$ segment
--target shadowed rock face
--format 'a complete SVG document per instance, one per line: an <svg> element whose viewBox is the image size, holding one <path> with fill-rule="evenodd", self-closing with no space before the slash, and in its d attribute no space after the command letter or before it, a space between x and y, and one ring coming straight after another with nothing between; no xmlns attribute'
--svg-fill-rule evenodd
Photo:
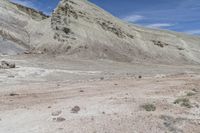
<svg viewBox="0 0 200 133"><path fill-rule="evenodd" d="M7 33L1 36L10 40L9 38L14 38L18 44L28 49L32 49L55 54L66 54L66 56L71 56L79 58L96 59L108 59L117 61L132 62L143 62L187 64L192 63L200 63L200 38L186 35L169 31L158 30L145 28L131 24L126 23L114 17L110 14L99 8L93 4L85 0L62 0L57 7L50 18L38 12L18 5L14 5L4 0L1 3L0 10L4 10L4 12L0 17L0 23L6 25L7 23L7 28L2 27L2 33ZM9 7L13 13L5 13L5 7ZM10 16L8 20L6 16ZM14 31L14 27L17 27ZM15 22L13 26L13 22Z"/></svg>

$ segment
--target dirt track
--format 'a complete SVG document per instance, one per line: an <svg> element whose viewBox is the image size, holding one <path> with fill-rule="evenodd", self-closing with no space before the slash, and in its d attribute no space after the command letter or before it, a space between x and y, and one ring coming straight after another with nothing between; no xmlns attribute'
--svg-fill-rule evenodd
<svg viewBox="0 0 200 133"><path fill-rule="evenodd" d="M0 70L1 74L0 107L0 132L5 133L82 133L95 132L100 133L104 132L111 133L148 133L163 133L167 132L178 133L199 133L200 129L200 110L199 106L200 100L200 78L197 67L188 68L171 66L174 70L166 66L162 66L154 67L150 65L144 65L139 67L135 64L126 64L120 63L116 66L111 64L117 64L113 62L98 65L98 63L93 63L85 61L75 61L71 62L65 66L56 66L54 69L49 63L57 63L60 61L52 62L41 59L41 61L33 58L31 61L25 58L13 58L9 60L15 61L18 66L16 69ZM189 99L190 108L177 104L173 102L181 98ZM156 111L146 111L142 106L146 104L151 104L156 107ZM79 106L81 110L76 113L71 111L74 106ZM136 69L130 71L131 66ZM142 79L138 78L141 73ZM144 74L152 72L150 74ZM90 68L87 67L89 64Z"/></svg>

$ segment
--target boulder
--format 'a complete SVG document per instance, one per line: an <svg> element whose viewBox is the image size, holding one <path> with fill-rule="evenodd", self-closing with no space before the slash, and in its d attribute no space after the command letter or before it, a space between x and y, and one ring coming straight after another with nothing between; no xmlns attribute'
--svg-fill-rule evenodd
<svg viewBox="0 0 200 133"><path fill-rule="evenodd" d="M6 69L15 68L15 66L16 68L15 63L11 63L6 61L1 61L0 69L1 68L2 69Z"/></svg>

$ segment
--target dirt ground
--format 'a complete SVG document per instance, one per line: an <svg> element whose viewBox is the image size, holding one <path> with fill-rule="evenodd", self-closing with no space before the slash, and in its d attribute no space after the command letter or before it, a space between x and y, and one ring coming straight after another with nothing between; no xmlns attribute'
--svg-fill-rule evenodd
<svg viewBox="0 0 200 133"><path fill-rule="evenodd" d="M0 57L1 60L15 62L17 67L13 69L0 69L0 133L200 133L200 66L183 66L148 64L135 63L133 64L114 62L106 60L91 61L87 60L68 59L61 57L54 57L26 55L27 56L6 56Z"/></svg>

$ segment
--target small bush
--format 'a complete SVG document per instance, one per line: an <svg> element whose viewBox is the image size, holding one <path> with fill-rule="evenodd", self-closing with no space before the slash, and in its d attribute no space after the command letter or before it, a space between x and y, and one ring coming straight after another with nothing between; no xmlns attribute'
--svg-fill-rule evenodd
<svg viewBox="0 0 200 133"><path fill-rule="evenodd" d="M155 111L156 110L156 106L152 104L145 104L141 106L143 107L141 108L143 108L147 111Z"/></svg>
<svg viewBox="0 0 200 133"><path fill-rule="evenodd" d="M178 98L180 99L176 99L174 102L174 104L179 104L183 107L191 108L192 106L189 99L185 98Z"/></svg>
<svg viewBox="0 0 200 133"><path fill-rule="evenodd" d="M192 96L196 94L193 92L189 92L188 91L187 96Z"/></svg>

